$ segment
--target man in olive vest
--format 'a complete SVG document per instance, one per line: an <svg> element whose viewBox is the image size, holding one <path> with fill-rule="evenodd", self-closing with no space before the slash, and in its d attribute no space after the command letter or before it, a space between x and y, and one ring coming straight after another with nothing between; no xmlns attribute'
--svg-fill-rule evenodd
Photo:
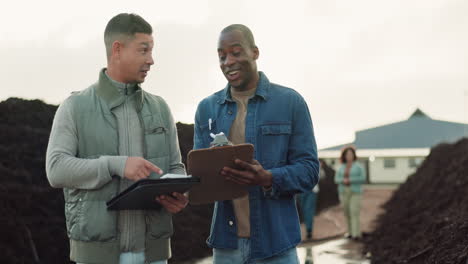
<svg viewBox="0 0 468 264"><path fill-rule="evenodd" d="M149 211L137 210L107 211L106 202L137 180L147 178L159 178L164 173L186 174L181 158L175 124L168 105L162 98L142 90L140 86L154 62L152 57L153 41L151 25L138 15L122 13L114 17L108 23L103 35L107 53L107 67L100 71L98 81L86 89L72 94L60 105L55 116L50 136L46 159L47 176L51 186L64 189L66 223L70 244L70 259L76 262L85 264L96 263L110 264L145 263L157 264L166 263L171 254L170 249L170 238L173 232L171 214L179 212L187 205L188 199L182 194L174 193L174 197L163 196L155 197L155 201L163 205L162 209Z"/></svg>

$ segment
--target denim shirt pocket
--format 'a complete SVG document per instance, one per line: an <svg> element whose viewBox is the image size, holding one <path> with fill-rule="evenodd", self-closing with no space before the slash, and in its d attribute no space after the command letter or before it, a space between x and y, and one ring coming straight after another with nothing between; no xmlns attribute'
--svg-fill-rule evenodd
<svg viewBox="0 0 468 264"><path fill-rule="evenodd" d="M285 123L266 124L260 125L260 131L261 137L259 141L260 145L257 153L259 153L261 157L260 159L271 167L275 167L285 163L287 159L287 156L289 141L292 131L291 122L283 122Z"/></svg>
<svg viewBox="0 0 468 264"><path fill-rule="evenodd" d="M211 133L216 134L222 131L218 131L218 125L216 120L211 120L211 125L209 121L203 123L199 125L201 135L199 135L199 140L201 140L204 147L208 148L213 139L210 135Z"/></svg>
<svg viewBox="0 0 468 264"><path fill-rule="evenodd" d="M289 124L274 124L270 125L263 125L262 128L262 135L287 135L291 134L291 125Z"/></svg>

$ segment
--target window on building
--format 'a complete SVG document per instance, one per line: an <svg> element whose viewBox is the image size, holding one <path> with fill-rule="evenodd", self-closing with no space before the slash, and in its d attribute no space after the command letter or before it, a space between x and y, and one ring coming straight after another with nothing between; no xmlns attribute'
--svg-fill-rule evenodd
<svg viewBox="0 0 468 264"><path fill-rule="evenodd" d="M385 158L384 161L384 168L388 169L389 168L394 168L396 167L396 163L395 159L391 158Z"/></svg>
<svg viewBox="0 0 468 264"><path fill-rule="evenodd" d="M416 157L414 158L409 158L408 162L408 166L411 168L416 168L420 166L422 162L422 158Z"/></svg>

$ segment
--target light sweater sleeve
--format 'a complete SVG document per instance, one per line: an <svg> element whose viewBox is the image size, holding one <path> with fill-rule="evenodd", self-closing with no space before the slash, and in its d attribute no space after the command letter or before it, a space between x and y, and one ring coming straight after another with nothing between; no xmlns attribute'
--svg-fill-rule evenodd
<svg viewBox="0 0 468 264"><path fill-rule="evenodd" d="M101 156L94 159L87 159L77 158L78 140L76 125L75 121L73 117L72 98L70 97L60 105L55 115L50 135L46 156L46 169L47 177L51 186L57 188L88 189L98 189L110 181L113 175L118 175L123 177L125 165L127 158L126 156Z"/></svg>

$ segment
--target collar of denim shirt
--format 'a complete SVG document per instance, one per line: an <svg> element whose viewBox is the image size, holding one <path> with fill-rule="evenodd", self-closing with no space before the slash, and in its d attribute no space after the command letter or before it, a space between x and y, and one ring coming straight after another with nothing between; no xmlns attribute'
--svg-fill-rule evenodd
<svg viewBox="0 0 468 264"><path fill-rule="evenodd" d="M257 96L261 98L266 101L268 100L268 95L270 84L269 80L263 72L259 71L259 79L256 90L255 96L257 97ZM226 86L220 94L219 98L216 103L222 104L226 103L226 101L230 102L234 102L234 101L231 96L230 87L229 83Z"/></svg>

